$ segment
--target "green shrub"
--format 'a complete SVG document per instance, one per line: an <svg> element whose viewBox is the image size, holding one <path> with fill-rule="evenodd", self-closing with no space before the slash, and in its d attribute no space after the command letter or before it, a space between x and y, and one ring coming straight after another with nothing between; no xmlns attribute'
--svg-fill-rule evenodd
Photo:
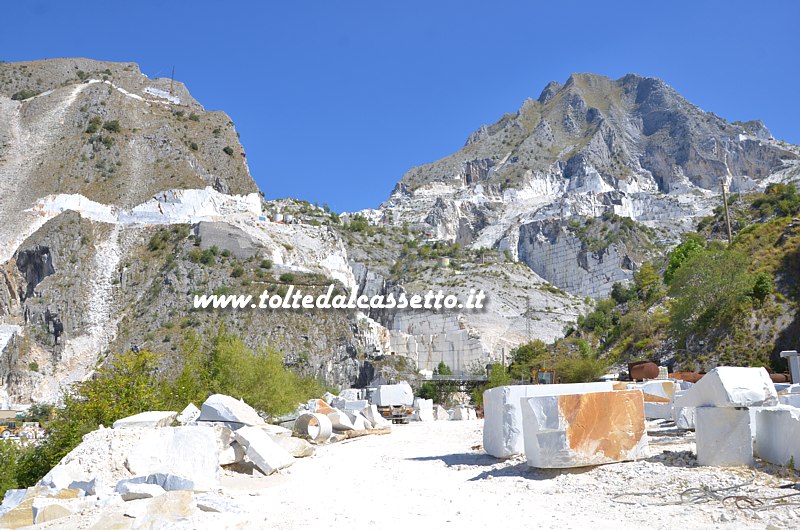
<svg viewBox="0 0 800 530"><path fill-rule="evenodd" d="M19 460L24 449L19 446L16 441L8 440L2 440L0 443L0 497L4 495L7 490L17 488L19 483L17 478L18 474Z"/></svg>
<svg viewBox="0 0 800 530"><path fill-rule="evenodd" d="M190 147L193 151L197 151L199 148L198 144L195 142L191 142Z"/></svg>
<svg viewBox="0 0 800 530"><path fill-rule="evenodd" d="M506 386L512 383L512 378L504 366L500 363L495 363L490 366L487 382L485 384L475 388L472 392L471 397L472 403L478 406L483 406L483 391L500 386Z"/></svg>
<svg viewBox="0 0 800 530"><path fill-rule="evenodd" d="M250 350L241 340L228 335L218 337L212 351L212 370L214 391L242 399L252 406L272 416L286 413L295 409L298 404L322 393L322 388L314 380L302 377L287 369L284 365L282 356L276 351L269 348L264 348L257 352Z"/></svg>
<svg viewBox="0 0 800 530"><path fill-rule="evenodd" d="M761 305L771 293L772 294L774 290L774 286L772 278L767 272L758 272L755 276L752 292L752 297Z"/></svg>
<svg viewBox="0 0 800 530"><path fill-rule="evenodd" d="M295 275L291 273L284 273L280 275L279 280L284 283L292 283L295 279Z"/></svg>
<svg viewBox="0 0 800 530"><path fill-rule="evenodd" d="M272 268L273 263L272 261L268 259L263 259L259 265L260 268L263 269L268 270Z"/></svg>
<svg viewBox="0 0 800 530"><path fill-rule="evenodd" d="M117 133L121 131L120 125L118 120L110 120L112 121L107 121L103 124L103 128L108 131L110 132Z"/></svg>
<svg viewBox="0 0 800 530"><path fill-rule="evenodd" d="M231 272L231 277L238 278L244 275L244 271L243 267L236 265Z"/></svg>
<svg viewBox="0 0 800 530"><path fill-rule="evenodd" d="M225 146L227 147L223 148L223 152L229 156L232 156L234 153L233 149L229 146Z"/></svg>
<svg viewBox="0 0 800 530"><path fill-rule="evenodd" d="M35 96L39 94L39 92L32 90L27 89L23 89L15 93L11 96L11 99L19 101L28 99Z"/></svg>
<svg viewBox="0 0 800 530"><path fill-rule="evenodd" d="M99 130L102 123L102 119L98 116L94 116L90 121L85 130L86 134L87 133L93 134Z"/></svg>

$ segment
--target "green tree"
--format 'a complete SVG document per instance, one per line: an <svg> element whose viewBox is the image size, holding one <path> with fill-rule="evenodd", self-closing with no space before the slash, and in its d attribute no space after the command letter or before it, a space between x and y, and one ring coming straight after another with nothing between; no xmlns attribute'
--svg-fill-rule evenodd
<svg viewBox="0 0 800 530"><path fill-rule="evenodd" d="M640 269L634 274L634 285L640 299L646 303L650 304L660 297L663 293L663 285L661 277L651 263L648 262L642 265Z"/></svg>
<svg viewBox="0 0 800 530"><path fill-rule="evenodd" d="M759 305L763 304L766 299L774 290L774 286L772 278L768 273L762 271L756 274L754 280L754 284L752 290L752 297Z"/></svg>
<svg viewBox="0 0 800 530"><path fill-rule="evenodd" d="M439 375L447 376L448 375L452 375L452 371L448 365L442 361L440 361L440 362L434 371L434 374Z"/></svg>
<svg viewBox="0 0 800 530"><path fill-rule="evenodd" d="M209 353L204 350L201 338L194 331L189 331L185 334L181 344L179 364L175 373L164 377L164 382L161 386L162 390L162 400L166 408L172 410L181 410L189 403L199 404L204 401L210 393L211 385L211 359Z"/></svg>
<svg viewBox="0 0 800 530"><path fill-rule="evenodd" d="M283 414L294 410L298 404L322 393L321 387L312 379L301 377L285 367L281 353L266 347L256 353L248 348L241 339L223 333L216 339L212 352L211 371L213 391L230 395L243 400L255 408L273 416Z"/></svg>
<svg viewBox="0 0 800 530"><path fill-rule="evenodd" d="M509 385L512 383L512 379L505 367L500 363L494 363L490 366L489 370L487 382L474 390L471 395L472 401L476 406L483 406L483 391L496 387Z"/></svg>
<svg viewBox="0 0 800 530"><path fill-rule="evenodd" d="M690 238L685 242L678 246L669 253L669 260L664 275L664 282L670 284L677 270L690 258L694 255L702 252L704 247L701 241L696 238Z"/></svg>
<svg viewBox="0 0 800 530"><path fill-rule="evenodd" d="M16 441L8 440L0 440L0 497L2 497L8 489L13 489L19 486L17 478L19 461L22 448L18 445Z"/></svg>
<svg viewBox="0 0 800 530"><path fill-rule="evenodd" d="M732 321L750 301L754 282L752 276L747 272L748 260L746 256L734 250L722 249L716 249L694 253L676 272L672 279L669 293L674 299L670 308L670 326L679 338L684 339L690 334L724 326Z"/></svg>
<svg viewBox="0 0 800 530"><path fill-rule="evenodd" d="M98 367L92 378L75 384L63 395L63 405L55 411L55 416L48 426L49 434L45 441L31 450L23 452L18 462L17 479L20 485L27 487L35 483L51 469L59 460L80 443L83 436L102 425L109 426L118 419L148 410L158 410L162 405L156 369L161 355L145 350L136 352L130 351L113 357Z"/></svg>
<svg viewBox="0 0 800 530"><path fill-rule="evenodd" d="M511 378L518 381L521 380L528 381L531 377L532 370L543 367L542 364L549 356L549 352L545 343L540 340L535 340L520 346L511 351L512 361L509 368Z"/></svg>

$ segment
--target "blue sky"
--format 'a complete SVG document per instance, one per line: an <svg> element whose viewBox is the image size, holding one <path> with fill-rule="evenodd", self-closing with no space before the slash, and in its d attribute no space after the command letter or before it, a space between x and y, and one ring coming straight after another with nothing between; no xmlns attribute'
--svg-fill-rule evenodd
<svg viewBox="0 0 800 530"><path fill-rule="evenodd" d="M229 2L196 0L192 2L19 1L3 7L0 60L12 61L77 56L113 61L135 61L151 77L168 76L174 64L177 77L207 109L227 111L239 130L253 176L268 198L291 196L327 204L338 211L378 206L408 168L441 158L459 149L471 131L517 109L525 97L536 97L549 80L563 81L574 71L594 72L616 78L630 72L661 77L694 103L729 120L763 119L776 137L800 144L798 89L800 82L800 3L792 1L563 2L440 0L392 2L369 1Z"/></svg>

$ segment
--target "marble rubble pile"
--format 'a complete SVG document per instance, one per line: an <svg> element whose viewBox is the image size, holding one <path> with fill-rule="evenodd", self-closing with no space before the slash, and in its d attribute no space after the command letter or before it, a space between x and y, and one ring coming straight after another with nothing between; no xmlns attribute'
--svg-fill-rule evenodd
<svg viewBox="0 0 800 530"><path fill-rule="evenodd" d="M293 465L297 458L313 456L316 444L334 441L343 433L335 427L373 431L391 426L372 404L355 411L350 405L341 410L332 407L322 400L313 400L314 413L305 409L294 421L295 430L266 423L254 409L244 402L225 395L217 394L209 397L199 409L191 403L184 411L148 411L116 421L111 429L102 427L85 435L81 443L69 453L34 487L8 491L0 509L0 528L18 528L87 512L98 513L101 521L118 521L121 528L149 527L147 521L188 521L214 511L221 519L221 528L236 514L228 513L231 501L222 494L221 480L223 476L257 479L274 473ZM359 400L346 400L348 405Z"/></svg>

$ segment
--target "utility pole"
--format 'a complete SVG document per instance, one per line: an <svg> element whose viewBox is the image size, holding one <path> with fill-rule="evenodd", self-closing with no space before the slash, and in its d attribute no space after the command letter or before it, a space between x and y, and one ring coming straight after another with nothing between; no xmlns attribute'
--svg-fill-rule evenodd
<svg viewBox="0 0 800 530"><path fill-rule="evenodd" d="M530 298L526 296L526 307L525 316L526 330L527 340L529 344L532 340L531 333L531 329L530 310L531 312L530 303Z"/></svg>
<svg viewBox="0 0 800 530"><path fill-rule="evenodd" d="M170 86L170 88L169 93L171 97L173 94L173 90L174 76L175 68L173 64L172 70Z"/></svg>
<svg viewBox="0 0 800 530"><path fill-rule="evenodd" d="M721 179L721 186L723 202L726 221L727 233L729 246L732 242L732 232L731 227L729 210L728 206L727 195L724 179Z"/></svg>

